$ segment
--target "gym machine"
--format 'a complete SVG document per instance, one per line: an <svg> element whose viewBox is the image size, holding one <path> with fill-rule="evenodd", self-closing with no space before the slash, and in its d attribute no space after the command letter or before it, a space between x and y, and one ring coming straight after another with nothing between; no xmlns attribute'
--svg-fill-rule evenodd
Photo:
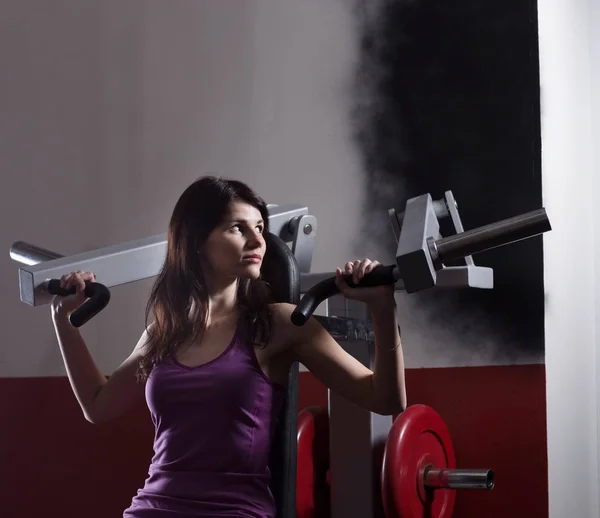
<svg viewBox="0 0 600 518"><path fill-rule="evenodd" d="M431 409L420 405L412 405L394 421L392 416L381 416L356 407L335 394L329 393L328 411L331 518L359 517L364 518L422 516L425 509L434 517L451 516L455 489L491 489L494 483L492 470L457 470L449 433L440 416ZM389 209L390 222L397 242L396 264L378 267L364 277L359 286L394 284L395 289L412 293L433 288L493 288L493 269L475 265L472 255L550 231L551 227L544 208L468 231L464 231L452 191L447 191L442 199L434 201L429 193L409 199L403 212ZM11 258L22 264L18 271L20 301L32 306L48 304L54 294L59 294L58 279L64 274L78 269L95 272L97 283L86 283L87 301L70 316L72 325L79 327L101 311L110 301L110 287L132 282L157 275L165 258L167 233L66 257L23 241L14 242L10 250ZM369 368L373 367L373 347L371 327L362 305L340 297L333 273L310 273L318 224L316 218L308 213L308 208L300 205L268 205L270 232L288 245L298 263L302 296L292 316L292 322L300 327L313 313L346 350ZM444 237L440 233L440 219L451 218L455 233ZM447 266L458 259L465 261L462 266ZM284 518L293 518L288 511Z"/></svg>

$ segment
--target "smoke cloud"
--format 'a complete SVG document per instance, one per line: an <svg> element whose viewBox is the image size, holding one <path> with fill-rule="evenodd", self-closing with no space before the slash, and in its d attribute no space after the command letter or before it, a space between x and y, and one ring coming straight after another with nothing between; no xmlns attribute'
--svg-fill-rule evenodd
<svg viewBox="0 0 600 518"><path fill-rule="evenodd" d="M385 262L394 261L396 247L387 212L391 207L401 211L409 198L426 193L439 200L450 189L458 201L464 227L470 229L541 207L541 149L539 123L539 92L535 6L521 2L482 4L476 0L463 0L459 3L378 0L354 3L359 58L355 67L353 103L350 109L354 141L360 157L364 178L363 226L355 244L355 253ZM494 268L495 290L433 290L411 295L399 294L398 300L408 367L426 367L531 363L544 362L544 295L541 238L536 238L474 256L476 264ZM446 220L441 228L444 236L453 231Z"/></svg>

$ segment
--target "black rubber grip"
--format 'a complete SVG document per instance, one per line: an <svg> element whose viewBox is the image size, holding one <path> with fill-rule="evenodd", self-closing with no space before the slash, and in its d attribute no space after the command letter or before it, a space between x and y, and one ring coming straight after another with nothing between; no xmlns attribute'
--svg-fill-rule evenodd
<svg viewBox="0 0 600 518"><path fill-rule="evenodd" d="M339 293L339 290L335 282L335 276L324 280L316 284L306 292L298 304L291 316L292 323L297 326L302 326L312 315L318 306L325 300ZM349 286L359 288L391 284L395 284L397 280L395 274L396 265L391 265L387 266L377 266L369 273L363 277L358 285L352 282L352 275L343 275L344 279Z"/></svg>
<svg viewBox="0 0 600 518"><path fill-rule="evenodd" d="M110 300L110 291L105 285L98 283L85 281L85 295L88 299L69 316L69 320L74 327L80 327L82 326L106 307ZM60 287L60 279L52 279L48 281L47 289L50 294L62 296L74 295L76 292L76 287L66 290Z"/></svg>

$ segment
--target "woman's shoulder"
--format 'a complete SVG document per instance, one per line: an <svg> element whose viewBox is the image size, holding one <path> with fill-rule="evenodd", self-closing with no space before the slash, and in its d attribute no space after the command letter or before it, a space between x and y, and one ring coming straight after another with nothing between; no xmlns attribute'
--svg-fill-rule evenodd
<svg viewBox="0 0 600 518"><path fill-rule="evenodd" d="M292 323L291 316L296 306L294 304L279 302L281 303L274 303L269 305L272 314L273 334L273 342L282 348L289 348L295 341L295 339L298 335L299 328Z"/></svg>
<svg viewBox="0 0 600 518"><path fill-rule="evenodd" d="M278 327L286 327L284 328L292 327L291 316L293 312L297 305L281 302L269 304L270 311L273 317L273 324Z"/></svg>
<svg viewBox="0 0 600 518"><path fill-rule="evenodd" d="M270 303L269 306L274 314L276 314L279 316L290 316L296 307L296 305L294 304L282 302L278 302L276 303Z"/></svg>

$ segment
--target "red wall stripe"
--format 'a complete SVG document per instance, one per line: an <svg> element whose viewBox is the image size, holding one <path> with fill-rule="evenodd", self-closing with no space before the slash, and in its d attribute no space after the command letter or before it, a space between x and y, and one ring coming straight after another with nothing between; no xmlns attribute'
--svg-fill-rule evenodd
<svg viewBox="0 0 600 518"><path fill-rule="evenodd" d="M64 518L100 518L119 517L145 479L152 451L153 428L146 409L141 407L127 417L106 425L93 425L84 420L66 378L2 378L0 382L0 410L2 417L0 450L0 515L15 518L52 515ZM427 403L443 416L452 434L459 467L490 468L496 470L496 488L491 492L461 492L456 499L454 518L543 518L548 517L545 394L545 369L543 365L523 366L428 369L408 369L407 376L409 403ZM300 407L327 403L326 388L308 373L301 373Z"/></svg>

